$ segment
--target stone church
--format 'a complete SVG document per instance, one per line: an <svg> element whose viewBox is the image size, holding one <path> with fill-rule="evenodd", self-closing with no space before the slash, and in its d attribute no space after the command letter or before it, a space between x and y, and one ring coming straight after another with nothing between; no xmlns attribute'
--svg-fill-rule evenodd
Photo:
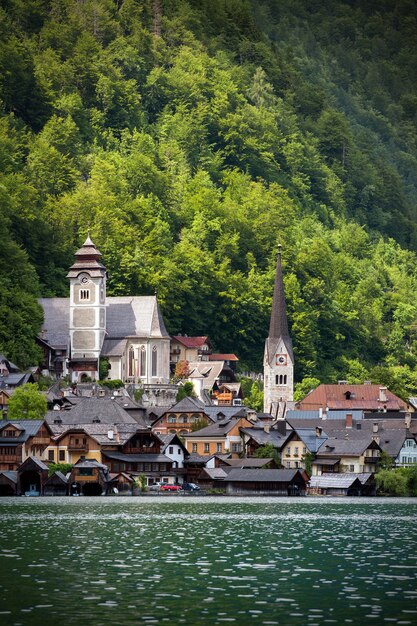
<svg viewBox="0 0 417 626"><path fill-rule="evenodd" d="M70 298L44 298L39 300L44 312L44 323L38 342L44 353L44 368L49 374L59 377L69 375L73 383L99 379L99 360L106 357L109 364L108 378L149 385L169 384L170 337L167 331L155 296L135 296L107 297L106 292L106 269L101 260L102 255L88 236L84 244L75 254L75 261L67 275L70 285Z"/></svg>
<svg viewBox="0 0 417 626"><path fill-rule="evenodd" d="M264 412L269 413L276 417L280 417L284 415L287 403L293 401L294 373L294 358L291 338L289 334L281 262L281 246L279 246L270 323L269 334L265 342L264 359Z"/></svg>

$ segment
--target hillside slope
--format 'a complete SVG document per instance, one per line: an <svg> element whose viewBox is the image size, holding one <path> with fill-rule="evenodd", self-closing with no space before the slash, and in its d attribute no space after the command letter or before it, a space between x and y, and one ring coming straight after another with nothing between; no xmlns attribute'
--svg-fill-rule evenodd
<svg viewBox="0 0 417 626"><path fill-rule="evenodd" d="M283 244L288 306L297 362L297 379L312 375L324 380L372 377L408 392L416 389L416 225L416 88L410 76L415 69L415 12L411 1L367 3L365 14L359 2L334 2L331 10L306 2L191 0L187 1L87 0L3 0L0 15L0 90L3 107L0 123L1 200L2 238L30 279L16 283L10 277L10 257L0 261L0 348L24 366L35 358L31 337L40 320L34 297L67 294L66 270L89 227L109 271L109 295L157 293L171 333L209 334L219 349L237 352L246 365L259 369L271 302L277 240ZM22 307L37 313L24 316L9 296L13 291Z"/></svg>

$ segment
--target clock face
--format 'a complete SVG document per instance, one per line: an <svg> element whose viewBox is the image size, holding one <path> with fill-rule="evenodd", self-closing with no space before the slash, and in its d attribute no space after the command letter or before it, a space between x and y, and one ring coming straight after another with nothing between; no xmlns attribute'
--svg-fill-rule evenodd
<svg viewBox="0 0 417 626"><path fill-rule="evenodd" d="M84 285L88 283L89 281L89 276L85 274L81 274L79 278L80 279L80 283Z"/></svg>
<svg viewBox="0 0 417 626"><path fill-rule="evenodd" d="M287 363L287 355L285 354L277 354L276 357L276 364L279 365L286 365Z"/></svg>

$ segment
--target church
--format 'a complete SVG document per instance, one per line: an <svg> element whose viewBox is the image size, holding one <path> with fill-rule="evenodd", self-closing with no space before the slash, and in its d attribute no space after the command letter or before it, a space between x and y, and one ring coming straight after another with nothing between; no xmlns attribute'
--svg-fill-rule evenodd
<svg viewBox="0 0 417 626"><path fill-rule="evenodd" d="M70 298L44 298L39 300L44 312L44 323L38 341L44 353L44 372L56 377L69 376L72 383L99 380L99 359L107 359L109 366L108 379L120 379L126 383L140 383L148 385L169 384L170 337L165 327L156 296L132 296L110 297L106 295L106 269L101 260L102 255L88 236L82 247L75 254L75 260L68 273Z"/></svg>
<svg viewBox="0 0 417 626"><path fill-rule="evenodd" d="M281 417L285 414L285 410L288 403L293 401L294 375L294 359L292 341L289 333L281 261L281 246L278 246L278 253L269 333L265 342L264 357L264 412L269 413L275 417Z"/></svg>

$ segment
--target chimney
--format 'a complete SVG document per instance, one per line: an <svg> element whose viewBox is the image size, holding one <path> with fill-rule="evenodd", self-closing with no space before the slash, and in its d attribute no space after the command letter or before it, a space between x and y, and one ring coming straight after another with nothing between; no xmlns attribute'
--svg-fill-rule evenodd
<svg viewBox="0 0 417 626"><path fill-rule="evenodd" d="M279 419L275 424L278 433L284 436L286 435L286 428L287 424L285 419Z"/></svg>
<svg viewBox="0 0 417 626"><path fill-rule="evenodd" d="M321 406L319 409L319 419L323 419L323 409Z"/></svg>
<svg viewBox="0 0 417 626"><path fill-rule="evenodd" d="M270 424L266 424L265 423L264 428L265 433L269 433L270 431Z"/></svg>
<svg viewBox="0 0 417 626"><path fill-rule="evenodd" d="M373 425L373 433L378 433L379 429L379 425L378 422L374 422Z"/></svg>
<svg viewBox="0 0 417 626"><path fill-rule="evenodd" d="M387 402L387 397L386 390L387 392L387 387L380 387L379 390L378 402Z"/></svg>
<svg viewBox="0 0 417 626"><path fill-rule="evenodd" d="M411 413L407 412L405 415L405 426L408 430L410 428L411 424Z"/></svg>
<svg viewBox="0 0 417 626"><path fill-rule="evenodd" d="M353 414L351 413L346 413L345 427L351 429L353 424Z"/></svg>
<svg viewBox="0 0 417 626"><path fill-rule="evenodd" d="M316 430L316 437L320 437L322 434L322 428L320 427L316 427L315 432Z"/></svg>

